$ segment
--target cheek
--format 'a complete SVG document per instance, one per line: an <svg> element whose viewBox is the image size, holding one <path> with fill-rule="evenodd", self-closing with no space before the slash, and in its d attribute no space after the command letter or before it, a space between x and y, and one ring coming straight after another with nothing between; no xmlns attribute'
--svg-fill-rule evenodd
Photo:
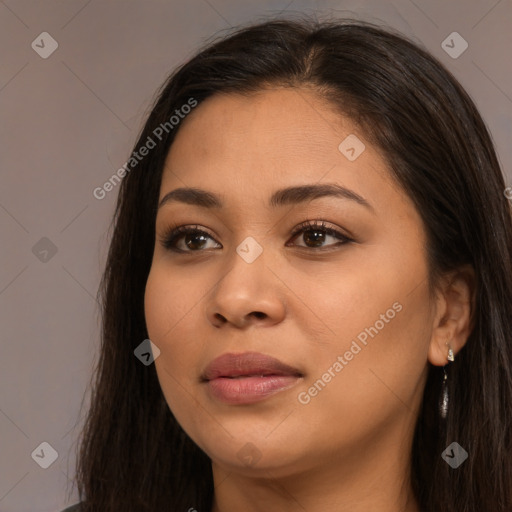
<svg viewBox="0 0 512 512"><path fill-rule="evenodd" d="M150 339L162 350L165 339L165 334L173 325L174 308L175 302L174 296L167 285L165 276L160 276L158 272L152 269L147 280L144 299L144 304L146 324Z"/></svg>
<svg viewBox="0 0 512 512"><path fill-rule="evenodd" d="M340 427L350 437L371 424L377 424L392 416L412 409L421 395L427 362L428 344L431 336L429 302L426 274L421 252L412 249L406 253L407 261L397 253L385 258L382 254L369 265L361 258L342 279L335 276L307 297L320 307L314 311L331 330L323 343L315 343L315 350L311 351L308 380L302 388L301 403L310 410L306 416L316 422L324 415L325 425L332 425L334 436ZM348 413L352 421L345 421ZM332 422L333 417L341 422Z"/></svg>
<svg viewBox="0 0 512 512"><path fill-rule="evenodd" d="M168 405L180 424L182 419L186 418L190 410L191 390L197 378L197 370L194 364L202 348L199 340L190 333L186 331L187 327L194 332L194 326L190 327L190 323L186 321L199 299L195 297L193 290L184 294L180 294L179 290L187 289L180 284L179 277L170 275L163 268L156 266L151 269L145 289L144 304L146 322L149 338L160 348L160 355L154 362L160 386ZM194 418L189 418L186 422L190 423Z"/></svg>
<svg viewBox="0 0 512 512"><path fill-rule="evenodd" d="M160 341L165 332L170 330L183 314L188 298L188 293L179 301L179 290L183 290L179 280L179 276L172 274L166 270L164 261L157 260L153 262L146 284L144 302L146 321L148 325L148 330L152 329L155 334L159 334ZM156 336L154 341L158 341Z"/></svg>
<svg viewBox="0 0 512 512"><path fill-rule="evenodd" d="M370 432L389 420L411 412L416 407L421 396L426 366L429 337L428 293L425 287L418 288L414 293L402 292L396 282L394 286L386 287L381 283L373 286L374 297L365 301L364 307L348 301L344 304L346 308L336 319L333 312L331 325L338 335L331 345L324 347L312 369L299 401L304 407L304 421L311 424L311 429L320 422L328 435L356 441L365 432Z"/></svg>
<svg viewBox="0 0 512 512"><path fill-rule="evenodd" d="M166 268L165 261L154 263L149 274L145 289L144 304L146 323L151 340L158 345L161 350L165 349L178 339L183 339L185 330L191 327L190 316L198 313L195 310L199 305L206 291L206 287L201 286L201 282L192 279L187 271L171 272Z"/></svg>
<svg viewBox="0 0 512 512"><path fill-rule="evenodd" d="M179 278L174 275L170 277L168 272L157 266L150 271L145 290L144 304L146 324L149 337L153 343L158 346L161 352L155 363L159 376L163 378L163 388L176 385L171 376L182 382L185 376L190 379L190 370L198 350L201 350L201 341L198 337L196 323L188 321L194 313L194 306L197 306L201 296L195 293L191 287L183 286ZM188 290L184 294L183 290ZM167 378L163 373L167 373Z"/></svg>

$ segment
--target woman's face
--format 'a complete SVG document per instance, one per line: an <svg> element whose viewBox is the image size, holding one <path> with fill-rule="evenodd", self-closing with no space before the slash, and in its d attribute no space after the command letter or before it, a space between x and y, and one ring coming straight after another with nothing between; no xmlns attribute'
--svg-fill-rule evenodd
<svg viewBox="0 0 512 512"><path fill-rule="evenodd" d="M424 386L434 310L429 303L424 228L411 201L392 180L385 160L354 124L309 90L280 88L249 95L216 95L197 107L183 122L168 155L161 185L160 200L176 189L193 187L210 196L177 194L159 208L156 220L156 243L145 295L145 312L149 337L161 352L155 361L159 381L170 409L185 431L211 458L215 468L247 474L262 474L270 469L274 477L309 471L335 461L347 461L347 467L364 457L386 458L392 465L411 437ZM180 252L164 247L162 241L169 227L189 226L203 232L178 235L173 244ZM206 369L218 357L228 354L215 368ZM273 357L288 367L272 364L264 356ZM306 220L313 224L294 234Z"/></svg>

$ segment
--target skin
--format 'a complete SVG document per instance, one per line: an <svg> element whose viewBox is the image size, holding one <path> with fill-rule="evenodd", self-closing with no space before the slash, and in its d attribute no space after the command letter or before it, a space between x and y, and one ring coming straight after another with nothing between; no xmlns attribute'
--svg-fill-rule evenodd
<svg viewBox="0 0 512 512"><path fill-rule="evenodd" d="M445 276L434 301L428 297L424 225L411 201L393 180L385 159L351 120L341 115L312 89L274 88L247 95L215 95L200 105L183 121L167 157L159 198L179 187L198 187L219 195L226 204L217 211L179 202L168 203L157 211L154 255L145 293L145 313L149 337L162 352L155 362L159 381L169 407L186 432L211 459L215 489L213 512L314 511L419 511L409 483L409 461L413 432L427 375L428 364L446 365L449 340L456 356L470 333L472 276L470 268ZM304 376L292 387L252 405L228 405L213 398L198 378L208 363L223 353L258 351L299 369ZM322 197L302 203L271 208L266 203L273 192L285 186L333 182L351 189L371 203L372 210L346 198ZM366 344L306 405L298 400L299 393L306 392L350 348L353 341L398 302L403 308ZM186 245L184 235L177 243L187 254L178 254L164 248L160 241L170 225L197 225L212 237ZM293 229L305 220L322 220L355 241L341 245L329 234L320 245L330 250L315 249L309 230L292 237ZM337 147L350 134L355 134L367 147L355 161L349 161ZM235 250L250 235L264 250L252 263L247 263ZM238 456L240 449L253 455L252 463Z"/></svg>

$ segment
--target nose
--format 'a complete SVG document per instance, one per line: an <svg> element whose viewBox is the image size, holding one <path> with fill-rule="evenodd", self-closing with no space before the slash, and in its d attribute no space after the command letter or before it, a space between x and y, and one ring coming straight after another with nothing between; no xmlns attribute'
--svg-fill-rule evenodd
<svg viewBox="0 0 512 512"><path fill-rule="evenodd" d="M252 325L271 326L283 321L286 312L285 287L275 273L265 263L264 251L254 262L248 263L234 251L221 278L208 295L206 302L206 314L209 321L212 325L218 328L228 324L240 328L247 328Z"/></svg>

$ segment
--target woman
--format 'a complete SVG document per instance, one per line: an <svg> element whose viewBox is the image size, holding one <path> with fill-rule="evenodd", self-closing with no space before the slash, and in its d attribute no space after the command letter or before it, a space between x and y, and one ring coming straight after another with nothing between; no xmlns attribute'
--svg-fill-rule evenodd
<svg viewBox="0 0 512 512"><path fill-rule="evenodd" d="M306 511L503 512L512 510L512 218L504 181L488 131L470 98L450 73L429 54L399 35L367 23L349 21L325 23L279 20L244 28L208 46L170 76L145 124L121 184L110 251L102 283L103 337L92 402L83 435L77 472L82 511Z"/></svg>

